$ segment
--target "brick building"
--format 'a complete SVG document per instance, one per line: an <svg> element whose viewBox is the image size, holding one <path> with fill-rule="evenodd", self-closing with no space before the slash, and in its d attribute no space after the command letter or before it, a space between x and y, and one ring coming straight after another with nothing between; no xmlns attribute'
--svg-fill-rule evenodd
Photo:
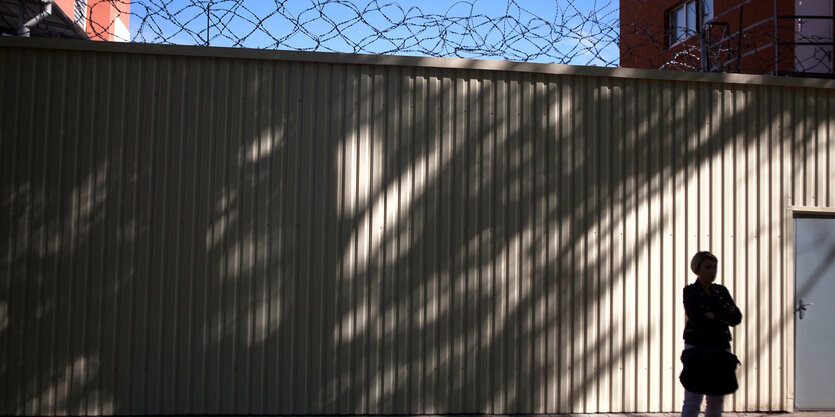
<svg viewBox="0 0 835 417"><path fill-rule="evenodd" d="M833 74L833 15L835 0L703 0L701 5L698 0L620 0L620 63L622 67L682 70L702 70L702 55L706 56L706 68L712 71L736 72L762 74L796 74L829 76Z"/></svg>
<svg viewBox="0 0 835 417"><path fill-rule="evenodd" d="M108 41L129 41L130 0L0 0L0 34L46 37L86 39Z"/></svg>

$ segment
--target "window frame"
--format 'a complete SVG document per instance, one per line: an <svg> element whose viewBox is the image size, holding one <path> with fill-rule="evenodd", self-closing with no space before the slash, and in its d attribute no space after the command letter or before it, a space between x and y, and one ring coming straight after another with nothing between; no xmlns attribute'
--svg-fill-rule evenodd
<svg viewBox="0 0 835 417"><path fill-rule="evenodd" d="M74 0L73 14L74 22L80 27L84 30L86 27L87 22L88 6L88 0Z"/></svg>
<svg viewBox="0 0 835 417"><path fill-rule="evenodd" d="M697 0L684 0L673 7L666 12L666 19L667 45L668 49L686 41L699 34L701 29L706 22L712 21L714 17L713 8L714 0L700 0L704 2L704 15L699 17ZM684 26L678 26L678 13L683 13L683 20ZM690 27L690 22L693 22L694 27Z"/></svg>

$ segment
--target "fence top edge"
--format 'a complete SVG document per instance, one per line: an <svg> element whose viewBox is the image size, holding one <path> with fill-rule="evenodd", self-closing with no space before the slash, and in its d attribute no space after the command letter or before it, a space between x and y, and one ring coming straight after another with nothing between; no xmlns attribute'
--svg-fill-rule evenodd
<svg viewBox="0 0 835 417"><path fill-rule="evenodd" d="M394 66L405 66L459 70L474 70L530 73L548 75L565 75L665 81L736 84L767 86L835 89L835 80L829 79L786 77L724 73L707 73L626 68L615 68L471 59L407 56L295 51L220 47L110 42L45 38L26 38L1 36L0 47L34 49L48 49L85 52L100 52L216 58L267 60L343 64Z"/></svg>

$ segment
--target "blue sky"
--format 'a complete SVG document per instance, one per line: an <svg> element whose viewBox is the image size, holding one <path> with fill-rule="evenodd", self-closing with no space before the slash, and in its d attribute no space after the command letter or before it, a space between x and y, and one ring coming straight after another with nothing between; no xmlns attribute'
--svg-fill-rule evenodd
<svg viewBox="0 0 835 417"><path fill-rule="evenodd" d="M520 61L566 63L580 65L616 65L618 54L616 39L618 0L489 0L437 1L399 0L395 1L303 0L270 1L260 0L134 0L131 7L131 34L134 41L193 45L206 43L207 9L211 4L210 45L217 46L345 52L452 56Z"/></svg>

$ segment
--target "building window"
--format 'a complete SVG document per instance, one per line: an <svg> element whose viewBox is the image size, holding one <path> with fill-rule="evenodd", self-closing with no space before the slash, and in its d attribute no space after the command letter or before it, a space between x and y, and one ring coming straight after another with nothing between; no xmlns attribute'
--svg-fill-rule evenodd
<svg viewBox="0 0 835 417"><path fill-rule="evenodd" d="M74 10L74 19L77 25L83 28L87 27L86 26L87 4L87 0L76 0Z"/></svg>
<svg viewBox="0 0 835 417"><path fill-rule="evenodd" d="M669 32L669 45L673 45L677 43L685 40L698 33L702 23L713 19L713 0L702 0L704 3L704 14L703 19L699 19L697 11L698 9L697 0L688 0L668 12Z"/></svg>

